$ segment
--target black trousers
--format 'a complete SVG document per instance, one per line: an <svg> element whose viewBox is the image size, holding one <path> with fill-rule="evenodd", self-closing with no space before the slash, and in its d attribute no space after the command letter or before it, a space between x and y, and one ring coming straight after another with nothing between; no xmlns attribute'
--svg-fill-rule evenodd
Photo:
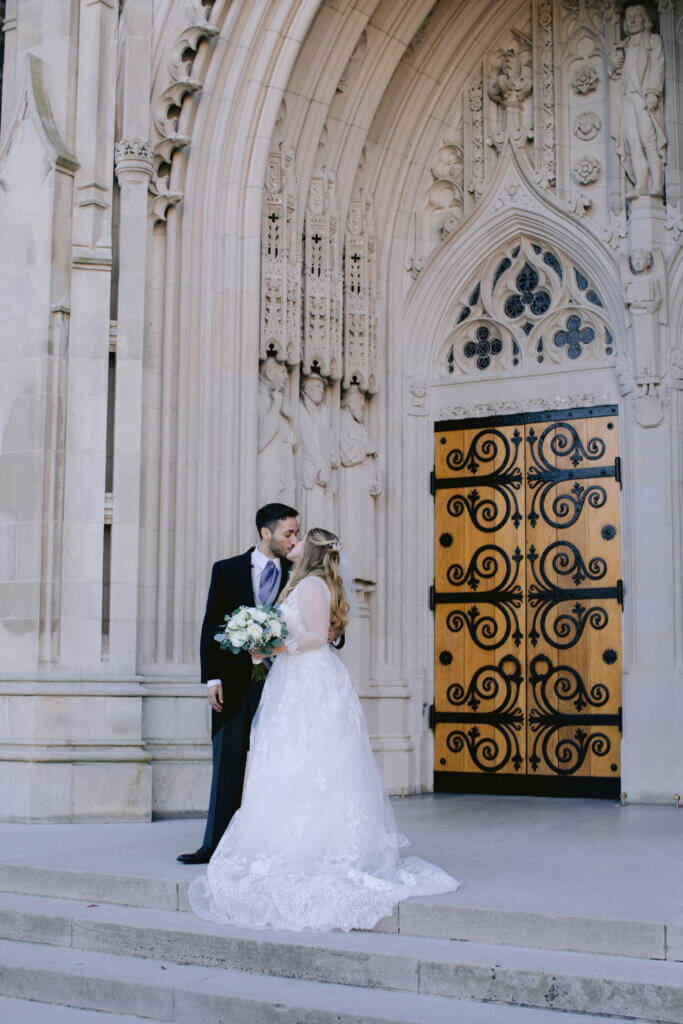
<svg viewBox="0 0 683 1024"><path fill-rule="evenodd" d="M241 801L252 720L257 709L264 683L252 681L241 700L221 715L224 721L213 737L213 766L210 798L203 847L211 851L215 850ZM224 686L224 699L227 687Z"/></svg>

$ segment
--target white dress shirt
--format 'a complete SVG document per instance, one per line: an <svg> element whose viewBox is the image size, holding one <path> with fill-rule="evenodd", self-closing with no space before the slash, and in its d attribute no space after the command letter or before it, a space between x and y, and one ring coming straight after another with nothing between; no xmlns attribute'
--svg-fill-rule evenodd
<svg viewBox="0 0 683 1024"><path fill-rule="evenodd" d="M257 547L252 551L251 560L251 575L252 585L256 606L260 607L261 603L259 599L259 586L262 573L269 561L274 561L278 573L277 580L277 584L279 588L281 573L281 564L279 558L268 558ZM218 685L221 683L221 679L211 679L207 681L207 687Z"/></svg>

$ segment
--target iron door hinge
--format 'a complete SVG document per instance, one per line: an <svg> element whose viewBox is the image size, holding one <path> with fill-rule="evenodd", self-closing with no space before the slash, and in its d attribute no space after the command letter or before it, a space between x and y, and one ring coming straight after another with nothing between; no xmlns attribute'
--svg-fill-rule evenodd
<svg viewBox="0 0 683 1024"><path fill-rule="evenodd" d="M434 704L429 705L428 719L428 723L430 730L434 731L435 727L435 708Z"/></svg>
<svg viewBox="0 0 683 1024"><path fill-rule="evenodd" d="M433 497L435 495L436 487L436 479L435 470L430 471L430 493Z"/></svg>
<svg viewBox="0 0 683 1024"><path fill-rule="evenodd" d="M429 607L431 611L435 611L435 586L430 584L429 593Z"/></svg>
<svg viewBox="0 0 683 1024"><path fill-rule="evenodd" d="M623 610L624 604L624 588L622 579L618 579L616 585L617 596L617 600Z"/></svg>
<svg viewBox="0 0 683 1024"><path fill-rule="evenodd" d="M622 466L622 461L620 457L616 457L614 467L615 478L618 483L620 487L620 490L623 489Z"/></svg>

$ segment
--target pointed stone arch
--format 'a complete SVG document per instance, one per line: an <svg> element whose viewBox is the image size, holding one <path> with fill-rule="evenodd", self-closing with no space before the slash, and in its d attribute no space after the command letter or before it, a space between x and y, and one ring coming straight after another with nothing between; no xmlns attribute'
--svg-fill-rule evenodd
<svg viewBox="0 0 683 1024"><path fill-rule="evenodd" d="M476 209L432 256L406 297L403 313L409 347L405 356L407 373L428 379L434 375L434 366L450 327L457 319L458 306L475 269L487 265L498 250L502 253L520 237L527 236L565 252L570 251L576 264L596 285L602 298L604 313L614 332L622 333L625 326L618 264L610 249L531 181L511 145L507 143L501 160L487 192Z"/></svg>

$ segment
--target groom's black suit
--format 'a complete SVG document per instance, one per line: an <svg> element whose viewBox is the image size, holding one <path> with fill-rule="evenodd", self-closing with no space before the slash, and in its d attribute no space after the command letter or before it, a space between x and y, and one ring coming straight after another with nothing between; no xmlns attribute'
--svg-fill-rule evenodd
<svg viewBox="0 0 683 1024"><path fill-rule="evenodd" d="M251 680L252 664L249 654L235 654L222 649L214 637L224 623L224 618L242 605L252 606L256 604L252 583L251 548L246 553L214 563L200 643L200 660L202 685L213 679L221 679L223 695L223 711L212 711L213 770L209 808L203 846L208 852L215 849L241 801L251 724L261 696L263 684ZM291 567L290 563L281 559L280 592L286 583Z"/></svg>

